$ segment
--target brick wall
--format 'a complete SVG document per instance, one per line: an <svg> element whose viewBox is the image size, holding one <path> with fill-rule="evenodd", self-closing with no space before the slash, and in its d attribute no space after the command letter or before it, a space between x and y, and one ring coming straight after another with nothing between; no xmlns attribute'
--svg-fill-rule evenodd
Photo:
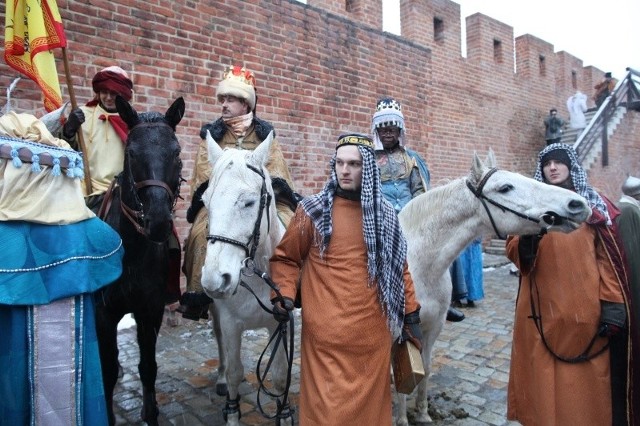
<svg viewBox="0 0 640 426"><path fill-rule="evenodd" d="M474 150L483 155L492 148L502 167L531 175L537 152L544 144L542 120L552 105L566 118L565 99L578 89L591 96L593 85L602 77L602 70L582 66L582 61L566 52L554 52L552 43L527 34L514 39L512 26L478 13L465 19L468 49L466 57L461 56L461 24L459 4L448 0L401 0L402 37L383 32L380 0L309 0L306 5L293 0L252 1L240 0L178 2L170 0L58 0L65 27L75 91L79 104L91 98L90 79L101 67L117 64L129 71L135 86L134 105L140 110L164 111L177 96L185 96L186 114L178 129L186 175L190 178L201 125L218 117L220 110L213 96L224 67L233 64L245 65L256 73L258 85L258 115L273 122L299 192L306 195L321 189L326 177L326 166L338 135L345 131L368 132L372 111L378 98L389 94L401 101L408 126L409 144L428 160L434 185L467 173ZM619 186L627 172L640 176L640 150L637 138L640 123L636 113L630 113L611 140L611 166L604 169L598 165L590 172L593 183L617 199ZM13 95L17 109L41 115L40 94L33 83L23 78ZM183 215L191 195L184 184L177 214L177 225L183 237L189 229ZM0 87L6 88L17 73L0 63ZM57 67L63 83L64 68L60 59ZM0 4L0 19L4 19L4 4Z"/></svg>

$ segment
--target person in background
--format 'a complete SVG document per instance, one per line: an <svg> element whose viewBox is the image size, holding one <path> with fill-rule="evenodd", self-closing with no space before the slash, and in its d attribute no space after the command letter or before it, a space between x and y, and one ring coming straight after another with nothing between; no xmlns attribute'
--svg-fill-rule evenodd
<svg viewBox="0 0 640 426"><path fill-rule="evenodd" d="M591 206L592 217L571 233L541 232L537 235L509 236L506 244L507 256L520 269L521 279L516 303L508 391L508 419L517 421L524 425L607 425L638 424L637 411L635 420L625 407L633 407L634 394L639 388L637 382L627 387L617 381L614 365L628 373L632 373L632 358L613 350L620 338L627 339L629 303L629 292L624 258L613 223L618 210L588 184L586 175L571 145L553 144L540 151L534 178L539 181L571 190L583 196Z"/></svg>
<svg viewBox="0 0 640 426"><path fill-rule="evenodd" d="M418 153L406 147L406 128L401 106L398 101L390 97L384 97L377 102L376 109L372 118L371 131L374 144L377 164L380 170L381 188L382 193L398 213L412 199L429 189L430 175L426 162L420 157ZM464 314L450 305L447 314L447 320L456 322L464 320Z"/></svg>
<svg viewBox="0 0 640 426"><path fill-rule="evenodd" d="M280 321L288 321L297 293L301 292L302 314L299 419L300 425L375 424L392 424L392 413L390 368L392 343L399 338L410 340L421 350L420 308L406 261L407 246L394 209L383 197L372 141L367 135L346 134L339 137L335 153L330 162L330 176L322 191L301 201L289 226L270 260L272 280L279 286L283 301L274 297L274 317Z"/></svg>
<svg viewBox="0 0 640 426"><path fill-rule="evenodd" d="M465 304L461 303L460 307L467 307L471 308L476 307L476 302L484 298L483 281L483 269L482 246L482 240L479 238L469 244L463 251L458 258L462 268L463 277L466 289Z"/></svg>
<svg viewBox="0 0 640 426"><path fill-rule="evenodd" d="M603 80L594 86L594 90L595 90L593 99L594 99L596 105L596 109L599 109L606 99L613 91L617 83L617 79L613 78L611 72L605 72Z"/></svg>
<svg viewBox="0 0 640 426"><path fill-rule="evenodd" d="M631 372L632 376L628 378L626 368L614 361L618 358L624 357L629 351L629 341L640 342L640 280L640 178L628 176L621 188L623 194L617 205L620 211L620 215L616 219L620 240L623 246L628 274L630 296L628 301L631 307L628 331L629 335L626 339L622 338L612 343L611 352L620 354L615 358L612 354L612 362L611 367L617 379L613 387L614 392L618 389L617 394L614 393L614 413L624 413L628 408L623 390L627 388L628 383L640 383L640 369L636 368ZM632 359L636 360L640 359L640 348L636 345L632 345ZM637 398L631 402L633 411L638 410L640 399L640 391L635 394ZM619 414L620 421L624 421L624 417Z"/></svg>
<svg viewBox="0 0 640 426"><path fill-rule="evenodd" d="M187 212L187 221L192 224L185 243L185 256L183 268L187 281L187 291L182 295L178 309L184 318L197 321L208 318L208 310L211 299L205 294L201 284L201 275L206 255L208 224L208 213L201 198L208 185L212 167L208 158L206 135L208 131L214 140L223 148L229 147L238 149L253 150L274 130L272 124L256 116L257 96L255 74L244 67L234 66L227 69L217 87L216 95L221 108L221 117L214 121L203 125L200 132L201 142L199 146L191 182L192 200ZM293 192L293 182L278 141L274 138L270 146L270 156L267 167L272 179L279 218L286 227L293 214L298 195Z"/></svg>
<svg viewBox="0 0 640 426"><path fill-rule="evenodd" d="M640 329L640 309L636 309L640 306L640 178L629 176L622 185L621 189L623 194L618 203L621 214L617 218L617 223L625 251L629 274L629 280L633 304L636 315L633 319L633 325L636 329Z"/></svg>
<svg viewBox="0 0 640 426"><path fill-rule="evenodd" d="M586 126L586 120L585 113L587 110L587 95L579 91L578 91L567 99L567 107L569 114L570 119L569 122L569 127L572 129L584 129Z"/></svg>
<svg viewBox="0 0 640 426"><path fill-rule="evenodd" d="M545 136L546 144L549 145L560 142L562 137L563 128L565 124L565 121L557 115L557 108L551 108L549 114L549 116L544 119L545 131Z"/></svg>

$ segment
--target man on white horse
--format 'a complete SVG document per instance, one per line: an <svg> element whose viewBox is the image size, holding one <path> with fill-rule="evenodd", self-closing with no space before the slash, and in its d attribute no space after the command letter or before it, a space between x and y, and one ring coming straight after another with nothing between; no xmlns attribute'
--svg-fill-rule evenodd
<svg viewBox="0 0 640 426"><path fill-rule="evenodd" d="M401 106L398 101L389 97L379 99L372 120L371 131L374 144L377 163L380 170L381 192L398 213L413 198L429 190L430 174L426 163L418 153L406 147L406 129ZM447 320L455 322L462 321L465 316L462 312L450 306L447 313Z"/></svg>
<svg viewBox="0 0 640 426"><path fill-rule="evenodd" d="M300 424L391 424L392 414L390 372L389 367L393 341L401 335L421 349L420 308L406 261L407 246L394 209L383 197L371 138L357 134L347 134L339 138L336 152L330 163L331 175L322 192L303 199L270 262L272 278L279 285L284 301L274 301L274 315L277 320L287 320L298 291L302 297L302 328L299 417Z"/></svg>
<svg viewBox="0 0 640 426"><path fill-rule="evenodd" d="M217 88L216 96L222 107L222 115L216 121L203 125L200 132L201 141L198 150L191 183L192 202L187 212L187 221L193 224L185 243L185 257L183 267L187 280L187 289L181 298L181 304L178 309L185 318L197 321L201 318L208 318L207 310L211 300L204 292L201 283L201 272L206 253L206 238L208 226L208 215L201 198L208 185L211 172L211 165L208 158L206 137L207 131L222 148L230 147L239 149L254 150L268 135L273 129L272 124L256 116L257 93L255 88L256 82L254 73L244 67L234 66L226 70L222 79ZM267 168L272 178L279 217L286 227L292 216L295 209L296 197L291 176L278 142L274 138L270 147L270 156Z"/></svg>
<svg viewBox="0 0 640 426"><path fill-rule="evenodd" d="M638 424L640 414L637 410L638 377L633 377L634 367L629 353L637 354L638 341L631 338L637 330L628 331L629 325L627 316L631 311L629 290L623 256L613 221L619 213L614 205L592 188L573 148L565 144L551 144L540 152L534 179L548 184L573 190L584 197L592 209L592 217L568 235L554 232L507 238L507 255L522 272L515 313L508 394L508 419L518 421L524 425L578 425L607 425ZM629 352L616 350L620 343L629 344Z"/></svg>

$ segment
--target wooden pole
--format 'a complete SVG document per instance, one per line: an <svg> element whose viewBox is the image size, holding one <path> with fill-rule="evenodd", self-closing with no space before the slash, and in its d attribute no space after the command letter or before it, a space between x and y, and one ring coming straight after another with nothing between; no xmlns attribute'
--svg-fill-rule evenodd
<svg viewBox="0 0 640 426"><path fill-rule="evenodd" d="M86 193L88 197L93 192L92 188L90 168L85 144L81 127L77 131L77 138L80 150L83 158L84 166L84 178ZM66 78L68 90L72 108L73 109L77 108L77 104L70 71L66 48L62 46L62 52Z"/></svg>

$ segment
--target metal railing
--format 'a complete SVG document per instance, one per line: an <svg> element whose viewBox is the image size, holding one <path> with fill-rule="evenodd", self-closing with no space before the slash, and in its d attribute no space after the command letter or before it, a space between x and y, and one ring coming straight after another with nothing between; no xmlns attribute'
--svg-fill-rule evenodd
<svg viewBox="0 0 640 426"><path fill-rule="evenodd" d="M627 73L622 80L618 82L612 93L606 99L597 111L593 118L587 126L578 137L573 146L577 153L581 163L583 163L597 143L601 141L602 147L602 166L608 166L608 129L611 121L619 107L623 107L629 110L640 111L640 72L626 67Z"/></svg>

